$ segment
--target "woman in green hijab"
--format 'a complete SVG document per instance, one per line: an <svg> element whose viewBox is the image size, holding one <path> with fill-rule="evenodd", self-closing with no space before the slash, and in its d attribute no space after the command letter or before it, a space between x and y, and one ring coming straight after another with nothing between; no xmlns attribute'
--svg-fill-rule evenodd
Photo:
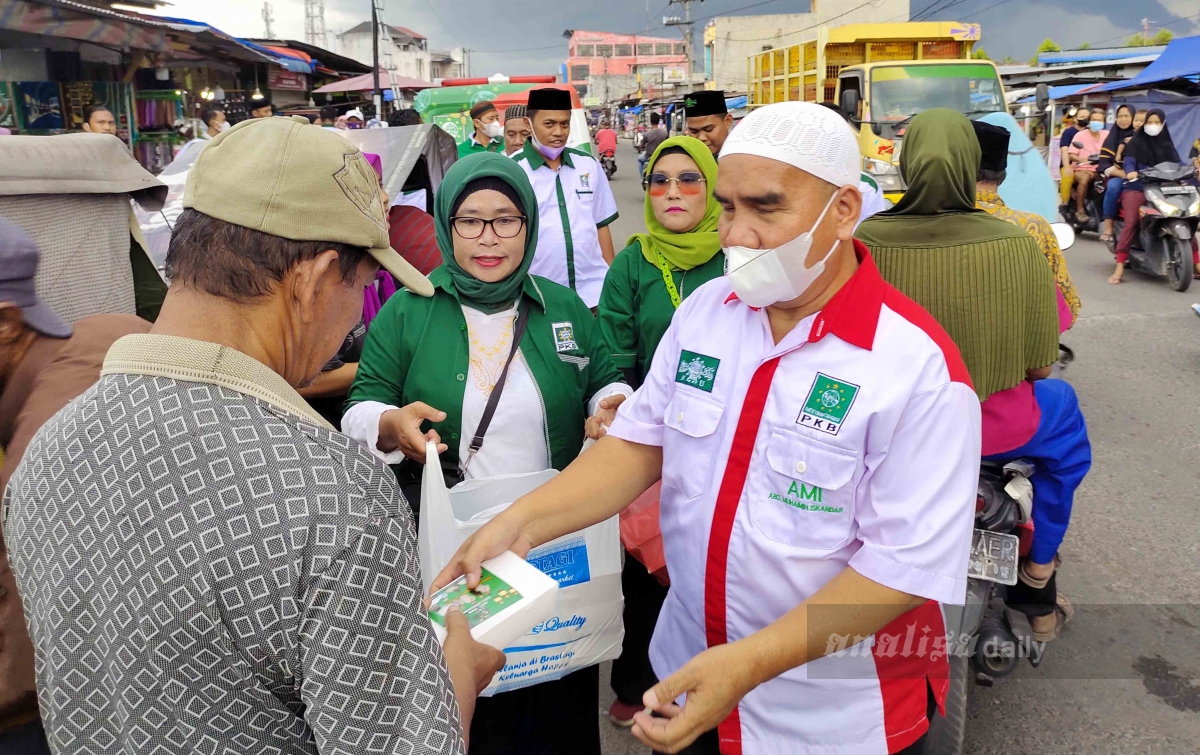
<svg viewBox="0 0 1200 755"><path fill-rule="evenodd" d="M631 385L639 386L649 369L654 352L681 301L703 284L724 274L724 258L716 230L721 208L713 197L718 164L702 141L681 135L664 141L649 158L649 185L645 196L644 215L647 232L631 236L625 249L617 254L605 280L598 307L600 330L615 362ZM619 725L631 725L633 713L642 709L642 693L657 683L648 659L649 642L667 590L637 560L626 557L622 578L625 600L624 623L626 632L622 655L613 662L611 684L617 698L610 709L610 718Z"/></svg>
<svg viewBox="0 0 1200 755"><path fill-rule="evenodd" d="M680 302L701 285L724 274L724 259L717 233L717 222L722 209L713 196L717 175L717 162L704 144L695 138L680 135L663 141L648 161L649 184L644 201L644 221L648 232L633 235L615 258L606 278L597 311L601 331L616 364L634 387L641 384L657 346Z"/></svg>
<svg viewBox="0 0 1200 755"><path fill-rule="evenodd" d="M523 170L512 160L493 153L478 153L457 161L446 174L435 197L436 235L444 263L428 276L436 291L430 299L402 292L390 297L370 327L341 428L394 469L411 506L417 506L426 441L436 442L448 481L565 468L579 452L585 437L600 437L629 390L614 367L591 312L571 289L527 273L537 248L537 199ZM559 752L600 753L598 721L598 666L553 681L480 699L473 718L470 753ZM471 449L487 405L497 391L501 392L480 447ZM501 379L517 340L517 348L502 384Z"/></svg>
<svg viewBox="0 0 1200 755"><path fill-rule="evenodd" d="M899 169L908 187L898 205L863 222L855 236L868 246L883 278L926 309L957 344L981 403L983 455L997 461L1023 457L1034 462L1033 542L1029 557L1021 561L1018 584L1008 592L1009 604L1028 614L1037 640L1052 640L1071 615L1070 602L1057 594L1054 577L1057 551L1068 526L1074 491L1091 465L1085 422L1070 384L1047 378L1058 356L1057 291L1053 271L1032 235L976 207L975 185L982 152L969 119L949 109L934 109L916 115L906 133Z"/></svg>

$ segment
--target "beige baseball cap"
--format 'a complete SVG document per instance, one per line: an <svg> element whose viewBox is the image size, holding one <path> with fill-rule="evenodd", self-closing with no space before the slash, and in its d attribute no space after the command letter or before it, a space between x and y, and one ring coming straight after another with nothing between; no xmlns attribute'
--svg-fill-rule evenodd
<svg viewBox="0 0 1200 755"><path fill-rule="evenodd" d="M358 148L334 132L312 125L302 116L245 120L215 137L200 153L189 172L182 205L226 222L292 240L336 242L368 248L372 257L411 291L424 296L433 296L434 288L427 278L391 248L378 177Z"/></svg>

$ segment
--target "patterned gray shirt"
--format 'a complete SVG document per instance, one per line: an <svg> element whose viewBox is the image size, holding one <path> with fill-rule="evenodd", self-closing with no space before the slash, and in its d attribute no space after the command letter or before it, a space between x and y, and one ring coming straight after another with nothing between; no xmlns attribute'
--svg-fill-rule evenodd
<svg viewBox="0 0 1200 755"><path fill-rule="evenodd" d="M39 704L55 753L461 753L463 749L457 706L441 651L421 604L422 591L412 520L391 473L355 442L260 400L218 385L131 374L109 374L47 423L32 442L6 493L5 533L35 646Z"/></svg>

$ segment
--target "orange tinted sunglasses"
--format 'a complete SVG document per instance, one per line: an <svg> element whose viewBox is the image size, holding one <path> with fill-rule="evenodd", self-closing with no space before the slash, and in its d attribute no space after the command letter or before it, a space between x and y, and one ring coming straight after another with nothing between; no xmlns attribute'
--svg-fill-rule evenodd
<svg viewBox="0 0 1200 755"><path fill-rule="evenodd" d="M676 182L681 193L685 195L696 195L702 193L705 189L706 180L702 173L693 171L682 172L678 177L669 177L662 173L650 173L648 193L653 196L661 196L667 194L671 182Z"/></svg>

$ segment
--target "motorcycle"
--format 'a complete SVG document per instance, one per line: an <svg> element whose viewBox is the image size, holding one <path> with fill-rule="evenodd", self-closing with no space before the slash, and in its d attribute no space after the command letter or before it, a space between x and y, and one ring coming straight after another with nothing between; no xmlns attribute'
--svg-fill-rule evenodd
<svg viewBox="0 0 1200 755"><path fill-rule="evenodd" d="M605 173L607 178L610 180L617 170L617 166L614 151L607 150L600 153L600 164Z"/></svg>
<svg viewBox="0 0 1200 755"><path fill-rule="evenodd" d="M1085 198L1084 208L1087 215L1087 222L1080 222L1076 216L1076 205L1074 197L1074 189L1068 201L1059 207L1059 211L1065 221L1077 233L1086 231L1093 232L1098 232L1102 221L1103 197L1106 187L1106 181L1103 176L1098 176L1092 180ZM1099 154L1090 154L1084 163L1079 163L1076 165L1098 165ZM1073 141L1072 146L1076 148L1083 148L1082 143Z"/></svg>
<svg viewBox="0 0 1200 755"><path fill-rule="evenodd" d="M1176 291L1183 292L1189 288L1193 278L1192 252L1196 239L1197 227L1200 223L1200 192L1187 181L1196 175L1195 166L1161 163L1138 173L1144 187L1145 203L1139 210L1140 227L1129 253L1128 267L1153 275L1166 277L1169 285ZM1111 251L1116 254L1116 243L1126 222L1138 222L1122 215L1114 223L1113 240L1107 242Z"/></svg>
<svg viewBox="0 0 1200 755"><path fill-rule="evenodd" d="M925 748L925 755L961 755L967 719L967 699L972 681L976 686L991 687L996 680L1011 673L1022 656L1035 667L1041 662L1044 645L1035 641L1028 617L1006 606L1007 588L1016 584L1019 556L1027 554L1032 535L1029 517L1032 507L1032 463L1020 459L1005 463L986 461L981 463L974 534L968 568L968 581L965 606L944 605L948 633L949 683L944 716L935 716L931 722Z"/></svg>

